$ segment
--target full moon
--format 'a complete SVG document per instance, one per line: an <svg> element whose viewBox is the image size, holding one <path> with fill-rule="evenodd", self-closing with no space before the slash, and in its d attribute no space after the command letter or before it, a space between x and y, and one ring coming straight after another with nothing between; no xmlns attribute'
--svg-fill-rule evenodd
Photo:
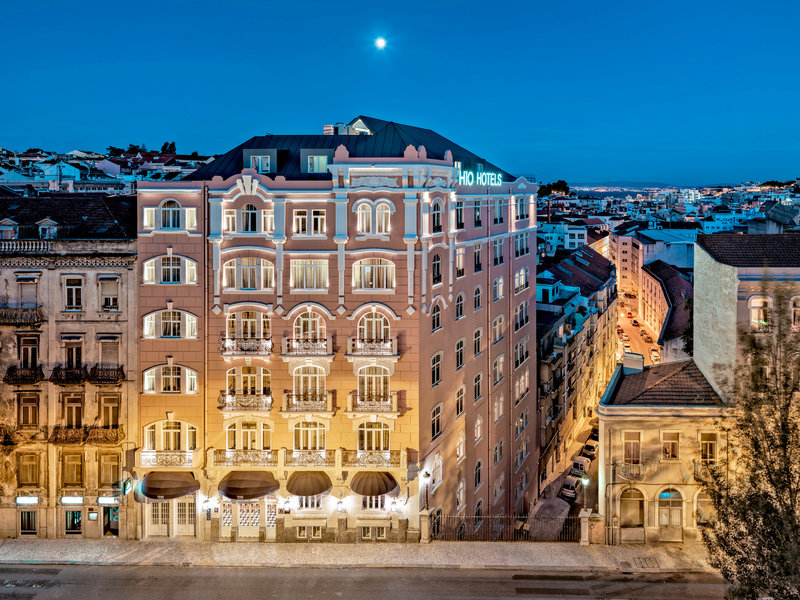
<svg viewBox="0 0 800 600"><path fill-rule="evenodd" d="M382 37L377 37L374 43L376 48L380 50L383 50L386 46L386 39Z"/></svg>

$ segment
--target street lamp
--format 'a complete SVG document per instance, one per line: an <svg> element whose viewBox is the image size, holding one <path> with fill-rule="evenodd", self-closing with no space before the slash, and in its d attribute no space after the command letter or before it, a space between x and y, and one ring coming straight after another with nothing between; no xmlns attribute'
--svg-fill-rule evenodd
<svg viewBox="0 0 800 600"><path fill-rule="evenodd" d="M422 472L421 478L425 491L425 496L424 509L427 510L428 508L428 479L430 478L430 474L427 470Z"/></svg>

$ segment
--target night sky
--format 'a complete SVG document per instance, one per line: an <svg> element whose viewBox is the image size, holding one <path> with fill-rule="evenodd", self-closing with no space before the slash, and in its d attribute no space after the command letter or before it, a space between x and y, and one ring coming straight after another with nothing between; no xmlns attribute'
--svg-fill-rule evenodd
<svg viewBox="0 0 800 600"><path fill-rule="evenodd" d="M256 1L162 0L158 2L2 2L0 48L0 146L19 150L34 146L63 151L142 143L158 148L164 140L176 140L179 152L221 153L252 136L267 133L322 133L322 126L364 114L433 129L512 172L547 181L563 178L573 183L616 180L657 181L684 185L800 177L800 46L797 41L800 3L792 1L585 2L581 1L455 2ZM375 48L378 36L386 39L385 49Z"/></svg>

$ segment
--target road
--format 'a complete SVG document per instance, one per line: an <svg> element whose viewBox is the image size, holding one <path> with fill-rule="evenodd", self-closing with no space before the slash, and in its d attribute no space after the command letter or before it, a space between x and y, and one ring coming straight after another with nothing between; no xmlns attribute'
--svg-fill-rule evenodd
<svg viewBox="0 0 800 600"><path fill-rule="evenodd" d="M648 333L655 342L658 338L657 334L643 324L637 313L638 300L620 297L620 309L618 321L618 325L630 338L631 351L643 355L645 367L653 364L650 351L653 348L659 349L658 344L652 343L646 343L640 333L643 328ZM621 356L624 342L620 340L619 345L619 356ZM636 327L631 324L634 319L638 320L640 326ZM632 318L627 317L628 312L632 312Z"/></svg>
<svg viewBox="0 0 800 600"><path fill-rule="evenodd" d="M715 575L639 574L635 575L575 573L545 574L526 571L390 568L351 569L277 568L191 568L135 566L56 566L0 565L0 600L159 600L173 598L185 598L194 600L267 599L300 599L340 598L350 600L373 600L377 597L393 600L548 599L625 599L672 600L676 598L723 599L725 588L723 582Z"/></svg>

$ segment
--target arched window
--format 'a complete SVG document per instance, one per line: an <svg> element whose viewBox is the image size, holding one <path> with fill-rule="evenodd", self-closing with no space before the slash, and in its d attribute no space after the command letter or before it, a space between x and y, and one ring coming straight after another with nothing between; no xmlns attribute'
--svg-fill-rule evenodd
<svg viewBox="0 0 800 600"><path fill-rule="evenodd" d="M482 306L482 293L480 287L476 287L474 291L474 310L479 310Z"/></svg>
<svg viewBox="0 0 800 600"><path fill-rule="evenodd" d="M476 522L480 522L482 518L483 510L483 502L482 500L478 500L475 507L475 511Z"/></svg>
<svg viewBox="0 0 800 600"><path fill-rule="evenodd" d="M165 451L188 452L197 450L197 431L196 427L186 422L165 420L147 425L144 429L144 451Z"/></svg>
<svg viewBox="0 0 800 600"><path fill-rule="evenodd" d="M503 278L498 276L493 282L493 301L496 301L502 298L503 294Z"/></svg>
<svg viewBox="0 0 800 600"><path fill-rule="evenodd" d="M317 341L325 339L326 335L325 322L321 315L312 310L307 310L299 315L295 320L293 326L293 334L295 339L300 340L312 340Z"/></svg>
<svg viewBox="0 0 800 600"><path fill-rule="evenodd" d="M435 456L433 466L431 480L431 486L434 491L442 483L443 479L443 460L440 453L438 451Z"/></svg>
<svg viewBox="0 0 800 600"><path fill-rule="evenodd" d="M455 320L461 319L464 315L464 295L460 292L456 298L455 305Z"/></svg>
<svg viewBox="0 0 800 600"><path fill-rule="evenodd" d="M388 451L390 448L389 442L390 438L390 431L389 426L384 423L375 423L369 422L358 425L358 437L359 451Z"/></svg>
<svg viewBox="0 0 800 600"><path fill-rule="evenodd" d="M474 402L477 402L482 396L482 374L478 372L475 376L473 380Z"/></svg>
<svg viewBox="0 0 800 600"><path fill-rule="evenodd" d="M432 281L433 285L441 284L442 280L442 275L441 258L438 253L433 255L431 271L432 275Z"/></svg>
<svg viewBox="0 0 800 600"><path fill-rule="evenodd" d="M482 482L482 463L479 459L475 465L474 474L474 485L475 489L479 488Z"/></svg>
<svg viewBox="0 0 800 600"><path fill-rule="evenodd" d="M359 320L357 329L358 335L359 342L385 342L391 340L390 325L388 318L381 313L374 310L363 315Z"/></svg>
<svg viewBox="0 0 800 600"><path fill-rule="evenodd" d="M180 229L180 215L181 211L179 203L174 200L166 200L161 206L161 229Z"/></svg>
<svg viewBox="0 0 800 600"><path fill-rule="evenodd" d="M197 263L193 260L184 257L167 255L169 256L164 256L156 257L146 260L143 264L143 283L146 285L163 284L197 284Z"/></svg>
<svg viewBox="0 0 800 600"><path fill-rule="evenodd" d="M263 367L243 366L229 369L226 374L226 381L227 393L230 395L236 394L251 395L271 395L271 374L269 370Z"/></svg>
<svg viewBox="0 0 800 600"><path fill-rule="evenodd" d="M162 365L145 370L143 374L143 393L188 394L192 394L197 393L198 380L197 377L197 372L186 367L175 365Z"/></svg>
<svg viewBox="0 0 800 600"><path fill-rule="evenodd" d="M321 367L310 365L295 368L293 378L294 394L304 399L313 400L317 400L325 397L326 392L325 385L325 372Z"/></svg>
<svg viewBox="0 0 800 600"><path fill-rule="evenodd" d="M248 233L255 233L257 230L257 211L254 205L248 204L242 208L242 231Z"/></svg>
<svg viewBox="0 0 800 600"><path fill-rule="evenodd" d="M374 400L384 401L388 399L390 394L389 383L389 372L388 368L381 366L365 366L358 369L358 393L361 400L369 401Z"/></svg>
<svg viewBox="0 0 800 600"><path fill-rule="evenodd" d="M293 435L294 441L294 450L324 450L326 446L325 438L326 434L325 427L320 422L301 422L294 425Z"/></svg>
<svg viewBox="0 0 800 600"><path fill-rule="evenodd" d="M372 231L372 210L370 205L366 204L361 204L357 210L357 225L358 233L363 234L370 234Z"/></svg>
<svg viewBox="0 0 800 600"><path fill-rule="evenodd" d="M666 489L660 493L658 498L659 522L659 527L682 527L683 523L683 501L681 493L675 489Z"/></svg>
<svg viewBox="0 0 800 600"><path fill-rule="evenodd" d="M354 289L394 289L395 285L395 264L388 260L379 258L370 258L356 261L353 268L353 285Z"/></svg>
<svg viewBox="0 0 800 600"><path fill-rule="evenodd" d="M480 329L476 329L473 335L473 351L474 355L478 355L482 350L482 332Z"/></svg>
<svg viewBox="0 0 800 600"><path fill-rule="evenodd" d="M504 358L505 357L501 356L496 359L493 362L492 372L493 376L493 383L496 385L503 379L504 375Z"/></svg>
<svg viewBox="0 0 800 600"><path fill-rule="evenodd" d="M223 268L223 280L222 284L224 289L234 289L236 286L236 260L231 260L224 263Z"/></svg>
<svg viewBox="0 0 800 600"><path fill-rule="evenodd" d="M235 350L245 353L258 353L270 349L255 341L267 340L271 339L271 326L268 314L254 311L242 311L230 314L226 318L226 342L223 350Z"/></svg>
<svg viewBox="0 0 800 600"><path fill-rule="evenodd" d="M432 357L431 362L431 383L433 387L441 382L441 364L442 356L440 352Z"/></svg>
<svg viewBox="0 0 800 600"><path fill-rule="evenodd" d="M443 531L442 530L443 512L441 508L436 508L431 511L431 517L430 521L431 525L431 535L432 539L441 539Z"/></svg>
<svg viewBox="0 0 800 600"><path fill-rule="evenodd" d="M433 203L431 211L431 225L433 233L442 233L442 212L443 210L441 202L438 201Z"/></svg>
<svg viewBox="0 0 800 600"><path fill-rule="evenodd" d="M267 450L271 449L271 441L272 431L270 425L268 424L251 421L241 421L243 422L232 423L226 427L226 450Z"/></svg>
<svg viewBox="0 0 800 600"><path fill-rule="evenodd" d="M476 419L474 427L474 436L476 444L482 437L482 425L483 421L482 416L479 415Z"/></svg>
<svg viewBox="0 0 800 600"><path fill-rule="evenodd" d="M240 289L249 290L270 289L274 288L274 266L268 260L252 257L243 257L239 259L233 259L225 262L222 267L222 287L226 290Z"/></svg>
<svg viewBox="0 0 800 600"><path fill-rule="evenodd" d="M455 347L455 358L456 370L461 369L464 365L464 340L457 340Z"/></svg>
<svg viewBox="0 0 800 600"><path fill-rule="evenodd" d="M436 331L441 328L441 309L439 304L435 304L431 310L431 330L432 332Z"/></svg>
<svg viewBox="0 0 800 600"><path fill-rule="evenodd" d="M379 203L376 208L376 233L381 234L389 234L390 230L391 208L385 203Z"/></svg>
<svg viewBox="0 0 800 600"><path fill-rule="evenodd" d="M432 439L438 437L442 432L442 404L440 403L435 405L431 411L431 435Z"/></svg>
<svg viewBox="0 0 800 600"><path fill-rule="evenodd" d="M466 501L466 484L463 478L458 481L456 496L456 505L459 510L465 505Z"/></svg>
<svg viewBox="0 0 800 600"><path fill-rule="evenodd" d="M461 416L464 412L465 404L464 406L465 392L465 386L462 385L455 393L455 399L456 417Z"/></svg>
<svg viewBox="0 0 800 600"><path fill-rule="evenodd" d="M187 339L196 339L198 334L197 331L197 317L185 311L169 310L159 311L144 316L143 321L143 337L146 339L153 339L159 337L171 337Z"/></svg>

